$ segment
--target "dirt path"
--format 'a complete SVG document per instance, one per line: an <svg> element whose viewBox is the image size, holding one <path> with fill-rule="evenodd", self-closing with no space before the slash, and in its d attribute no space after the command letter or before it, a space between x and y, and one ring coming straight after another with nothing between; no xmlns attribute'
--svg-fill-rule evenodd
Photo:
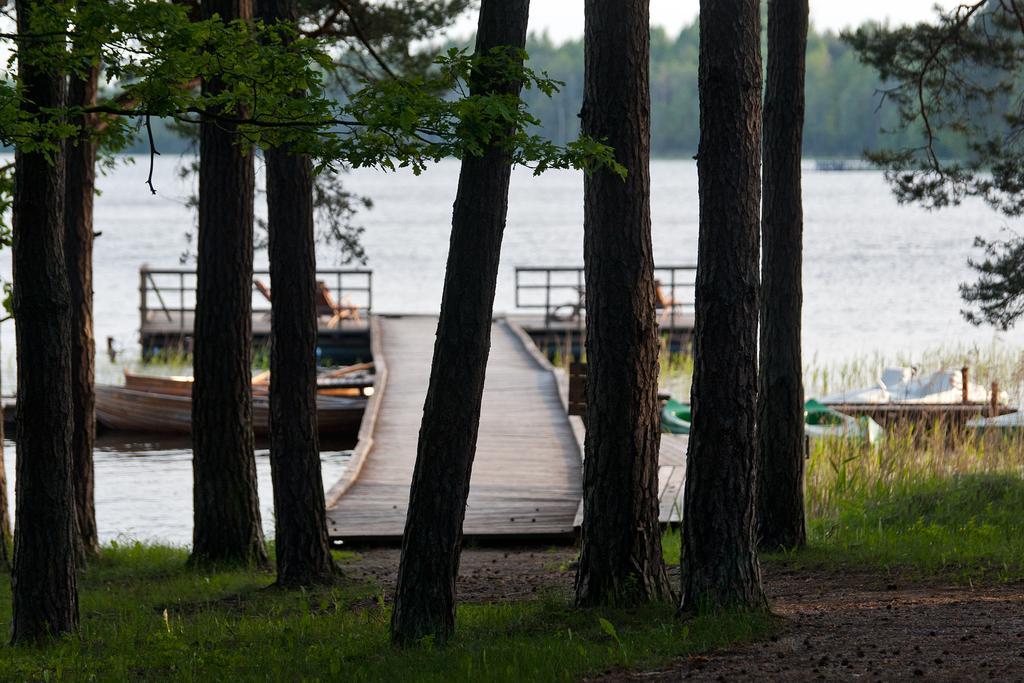
<svg viewBox="0 0 1024 683"><path fill-rule="evenodd" d="M464 550L460 563L460 573L457 585L458 600L469 602L500 602L534 599L542 595L563 594L570 600L573 588L574 572L568 566L576 557L577 551L570 547L547 548L471 548ZM398 549L373 549L359 551L360 559L344 564L344 571L356 578L363 578L375 581L384 589L384 597L389 602L392 598L396 580L400 553Z"/></svg>
<svg viewBox="0 0 1024 683"><path fill-rule="evenodd" d="M769 565L765 570L765 584L775 613L781 618L778 634L768 641L679 661L659 671L614 674L604 680L620 681L735 680L765 681L859 680L880 681L912 679L932 681L1024 681L1024 583L990 585L975 587L895 579L886 573L807 571ZM460 601L498 601L527 600L542 595L559 594L570 600L574 574L569 566L577 554L573 548L469 549L463 553L458 588ZM347 574L377 581L384 589L386 600L391 598L398 566L398 549L364 550L358 560L346 564Z"/></svg>
<svg viewBox="0 0 1024 683"><path fill-rule="evenodd" d="M850 680L885 681L914 679L932 681L1024 681L1024 584L975 587L919 582L906 584L882 574L793 571L769 567L764 576L774 611L781 617L781 630L772 640L678 662L662 671L613 676L612 680L673 681L682 680L771 681Z"/></svg>

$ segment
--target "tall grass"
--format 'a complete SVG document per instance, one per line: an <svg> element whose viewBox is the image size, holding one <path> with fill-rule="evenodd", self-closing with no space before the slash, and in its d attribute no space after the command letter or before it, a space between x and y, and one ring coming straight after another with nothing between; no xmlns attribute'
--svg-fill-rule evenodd
<svg viewBox="0 0 1024 683"><path fill-rule="evenodd" d="M822 441L812 450L806 471L806 498L810 543L834 564L900 566L931 574L950 574L968 580L994 574L1007 580L1024 574L1024 436L990 434L982 437L970 430L950 431L939 424L920 428L908 426L891 431L880 445L870 449L843 441Z"/></svg>

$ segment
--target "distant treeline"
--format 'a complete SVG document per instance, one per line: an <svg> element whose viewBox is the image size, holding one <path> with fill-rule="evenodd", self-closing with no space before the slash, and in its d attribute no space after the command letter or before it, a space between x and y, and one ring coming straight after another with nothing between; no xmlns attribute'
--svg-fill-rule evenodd
<svg viewBox="0 0 1024 683"><path fill-rule="evenodd" d="M876 73L860 63L851 48L833 33L811 31L808 42L806 89L807 95L804 154L809 157L860 157L864 150L907 142L902 136L883 133L882 129L895 127L898 118L889 106L878 111L880 84ZM651 52L652 149L656 156L692 156L696 152L699 134L697 75L698 61L698 28L695 24L685 28L674 38L661 28L652 29ZM578 134L578 114L582 97L584 64L582 39L556 45L544 36L533 36L528 44L531 66L565 83L562 93L551 100L536 92L527 93L526 98L532 110L544 123L544 132L559 143Z"/></svg>
<svg viewBox="0 0 1024 683"><path fill-rule="evenodd" d="M881 132L896 127L897 119L891 106L878 109L880 84L876 73L860 63L852 49L833 33L812 31L809 36L806 85L807 97L804 152L807 157L859 158L865 149L900 145L907 142L907 133L892 134ZM698 30L695 24L685 28L674 38L661 28L652 29L651 56L652 146L654 155L689 157L696 152L699 132L697 82L698 48ZM544 134L560 144L575 137L579 131L579 112L582 99L584 64L582 39L556 45L546 36L533 35L527 45L531 67L565 83L561 93L550 99L535 91L525 92L525 98L534 114L542 121ZM187 148L187 143L162 125L155 129L157 149L176 153ZM132 151L142 152L148 150L141 136Z"/></svg>

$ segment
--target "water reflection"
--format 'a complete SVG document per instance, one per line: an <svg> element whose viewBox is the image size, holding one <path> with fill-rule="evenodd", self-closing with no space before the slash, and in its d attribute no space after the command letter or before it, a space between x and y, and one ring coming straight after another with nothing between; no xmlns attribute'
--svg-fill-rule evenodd
<svg viewBox="0 0 1024 683"><path fill-rule="evenodd" d="M98 436L94 455L96 483L95 490L97 518L101 542L139 540L176 545L190 545L192 532L192 474L190 440L187 436L142 434L106 433ZM257 441L256 461L260 504L264 530L268 538L273 537L273 502L268 445L265 441ZM321 461L325 487L329 488L341 476L348 464L353 443L350 439L325 439L321 444ZM15 473L15 446L13 440L5 440L4 449L12 510Z"/></svg>

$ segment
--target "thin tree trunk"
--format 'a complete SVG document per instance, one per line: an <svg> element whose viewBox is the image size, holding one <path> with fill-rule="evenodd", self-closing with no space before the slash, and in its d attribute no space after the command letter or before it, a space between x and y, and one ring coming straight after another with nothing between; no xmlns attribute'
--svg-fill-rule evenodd
<svg viewBox="0 0 1024 683"><path fill-rule="evenodd" d="M196 316L194 330L194 381L192 415L194 490L194 528L192 564L227 563L265 565L267 561L259 510L252 426L251 357L254 168L251 154L242 147L231 123L206 121L201 124ZM250 0L203 0L202 15L207 20L217 13L223 21L252 17ZM202 87L210 94L219 92L223 84L213 80Z"/></svg>
<svg viewBox="0 0 1024 683"><path fill-rule="evenodd" d="M453 214L452 233L430 380L422 420L391 625L392 642L405 646L431 634L442 644L453 633L455 620L455 580L458 573L464 516L478 431L501 242L506 221L511 164L509 153L499 147L490 147L481 157L469 156L463 159ZM529 0L482 0L477 33L476 54L484 56L500 46L522 50L525 45ZM519 92L521 83L495 84L484 69L472 76L471 91L480 92L483 85L509 92Z"/></svg>
<svg viewBox="0 0 1024 683"><path fill-rule="evenodd" d="M768 7L768 64L765 96L762 235L763 247L758 405L759 451L757 528L760 547L770 550L803 546L806 542L803 480L805 439L801 350L802 266L802 214L801 173L805 64L809 9L807 0L770 0Z"/></svg>
<svg viewBox="0 0 1024 683"><path fill-rule="evenodd" d="M309 156L290 154L287 149L268 149L266 159L270 276L272 287L272 335L270 362L271 469L274 495L277 583L286 586L298 586L333 580L335 569L329 546L317 426L316 403L317 370L316 365L317 327L315 239L314 234L312 165ZM259 16L267 25L280 21L296 21L298 13L296 0L260 0L257 7Z"/></svg>
<svg viewBox="0 0 1024 683"><path fill-rule="evenodd" d="M700 53L699 76L701 138L698 157L700 215L692 396L693 418L688 451L682 527L682 611L689 613L732 606L758 608L766 606L754 544L756 440L755 428L757 363L761 78L759 1L755 0L702 0L700 7Z"/></svg>
<svg viewBox="0 0 1024 683"><path fill-rule="evenodd" d="M79 623L75 553L75 512L71 474L71 300L64 254L64 171L62 153L24 152L17 148L15 160L13 259L18 381L16 515L12 588L13 616L12 643L23 643L76 630ZM38 44L24 41L19 46L19 75L23 93L23 109L31 119L43 123L54 115L46 112L66 105L66 79L59 74L36 65ZM41 3L17 0L18 31L25 34L33 29L32 14L50 9Z"/></svg>
<svg viewBox="0 0 1024 683"><path fill-rule="evenodd" d="M96 144L88 132L95 117L81 114L73 123L83 128L83 134L68 144L66 151L66 217L65 250L72 302L72 396L73 400L72 477L75 494L77 528L77 548L81 567L89 557L100 553L94 501L93 447L95 439L95 345L93 327L92 255L93 251L93 204L95 189ZM85 77L70 76L69 101L72 105L90 106L97 101L98 67L92 67Z"/></svg>
<svg viewBox="0 0 1024 683"><path fill-rule="evenodd" d="M576 604L639 604L671 595L662 557L658 494L659 414L657 396L658 374L658 347L650 215L649 0L588 0L586 4L586 72L582 119L583 132L614 147L617 161L629 171L625 180L606 168L585 177L586 344L588 367L582 548L576 584Z"/></svg>

